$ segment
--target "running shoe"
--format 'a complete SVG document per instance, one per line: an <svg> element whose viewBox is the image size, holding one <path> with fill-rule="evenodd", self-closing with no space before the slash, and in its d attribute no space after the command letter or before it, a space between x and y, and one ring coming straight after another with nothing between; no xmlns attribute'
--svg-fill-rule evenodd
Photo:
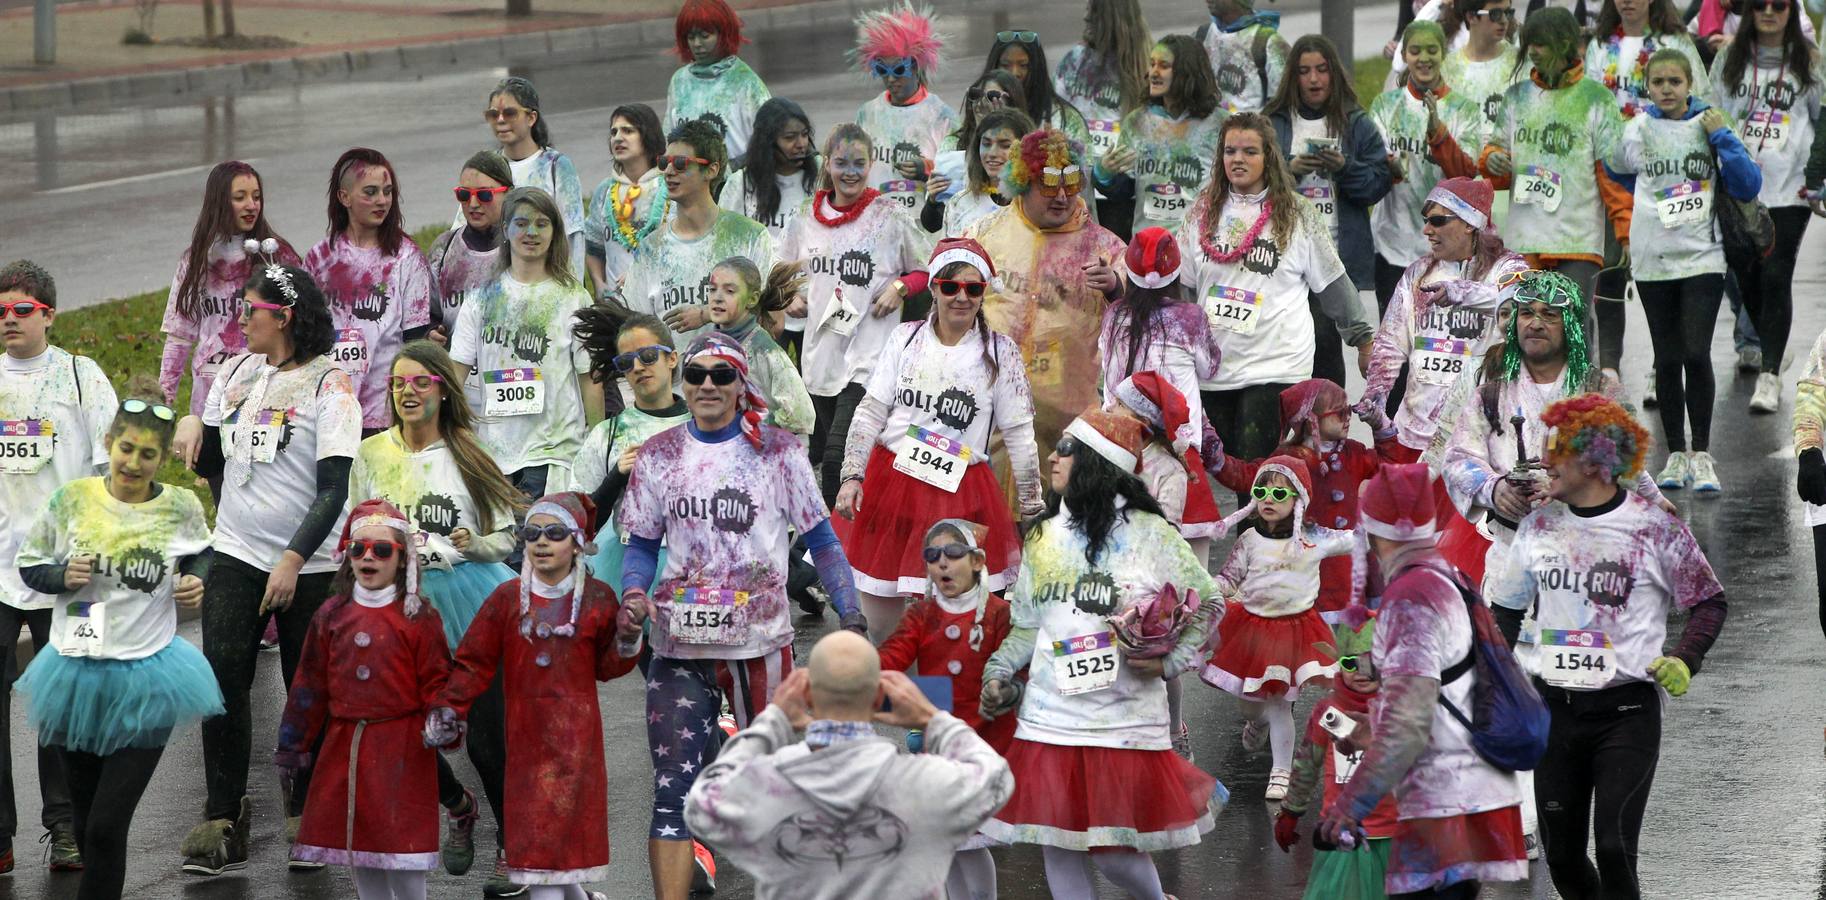
<svg viewBox="0 0 1826 900"><path fill-rule="evenodd" d="M726 737L732 737L736 734L738 730L735 718L730 711L726 710L719 714L717 721L717 725L723 732Z"/></svg>
<svg viewBox="0 0 1826 900"><path fill-rule="evenodd" d="M1663 469L1657 478L1657 485L1664 490L1675 490L1684 488L1694 479L1688 454L1683 451L1673 451L1669 455Z"/></svg>
<svg viewBox="0 0 1826 900"><path fill-rule="evenodd" d="M1271 770L1265 794L1265 800L1272 802L1278 802L1284 800L1288 792L1291 778L1291 771L1277 768Z"/></svg>
<svg viewBox="0 0 1826 900"><path fill-rule="evenodd" d="M1246 721L1243 727L1241 739L1243 747L1250 752L1259 752L1265 747L1269 736L1265 722L1259 718Z"/></svg>
<svg viewBox="0 0 1826 900"><path fill-rule="evenodd" d="M691 890L694 893L716 891L715 882L716 866L711 850L694 839L692 845L694 856L695 868Z"/></svg>
<svg viewBox="0 0 1826 900"><path fill-rule="evenodd" d="M4 851L0 851L0 874L4 874L11 873L15 867L15 860L13 850L9 838Z"/></svg>
<svg viewBox="0 0 1826 900"><path fill-rule="evenodd" d="M286 817L285 834L288 850L288 869L297 872L312 872L327 868L325 863L303 857L300 853L297 844L297 837L301 828L302 820L301 815ZM286 804L288 809L290 805L288 787Z"/></svg>
<svg viewBox="0 0 1826 900"><path fill-rule="evenodd" d="M73 832L67 828L51 829L40 838L40 842L46 844L46 865L49 870L55 872L69 872L82 871L84 867L83 857L79 849Z"/></svg>
<svg viewBox="0 0 1826 900"><path fill-rule="evenodd" d="M508 870L505 858L505 850L498 848L493 871L483 888L484 897L497 898L517 897L527 892L527 886L510 881L507 876Z"/></svg>
<svg viewBox="0 0 1826 900"><path fill-rule="evenodd" d="M454 876L464 876L472 868L475 857L475 849L473 837L474 829L479 817L479 806L473 793L465 789L463 812L447 811L449 826L440 849L441 860L446 872Z"/></svg>
<svg viewBox="0 0 1826 900"><path fill-rule="evenodd" d="M1172 750L1188 763L1194 763L1194 754L1187 724L1182 722L1177 730L1172 735Z"/></svg>
<svg viewBox="0 0 1826 900"><path fill-rule="evenodd" d="M1761 348L1751 347L1739 350L1736 367L1738 373L1744 375L1753 375L1761 372L1762 360Z"/></svg>
<svg viewBox="0 0 1826 900"><path fill-rule="evenodd" d="M1782 386L1778 375L1767 372L1758 374L1756 386L1748 407L1752 412L1771 413L1778 411L1781 398Z"/></svg>
<svg viewBox="0 0 1826 900"><path fill-rule="evenodd" d="M279 638L276 617L268 617L259 646L262 651L271 651L279 648Z"/></svg>
<svg viewBox="0 0 1826 900"><path fill-rule="evenodd" d="M1691 468L1690 483L1695 491L1703 493L1716 493L1721 491L1722 486L1718 478L1714 458L1707 451L1698 451L1690 455Z"/></svg>
<svg viewBox="0 0 1826 900"><path fill-rule="evenodd" d="M1538 835L1535 833L1528 833L1524 835L1524 840L1527 860L1539 860L1541 852Z"/></svg>
<svg viewBox="0 0 1826 900"><path fill-rule="evenodd" d="M195 827L185 839L181 848L186 858L180 870L188 874L216 876L228 871L246 868L248 861L248 832L251 822L251 799L242 797L238 818L232 822L225 819L209 820Z"/></svg>
<svg viewBox="0 0 1826 900"><path fill-rule="evenodd" d="M1642 401L1642 407L1646 409L1652 409L1658 407L1657 386L1655 373L1651 370L1648 374L1648 383Z"/></svg>

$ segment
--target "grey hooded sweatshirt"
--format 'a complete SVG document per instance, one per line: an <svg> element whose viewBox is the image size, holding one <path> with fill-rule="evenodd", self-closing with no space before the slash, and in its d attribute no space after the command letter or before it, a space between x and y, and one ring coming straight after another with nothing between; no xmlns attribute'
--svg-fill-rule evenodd
<svg viewBox="0 0 1826 900"><path fill-rule="evenodd" d="M945 712L936 713L925 730L925 753L905 755L892 740L877 736L836 743L817 751L795 741L788 716L772 705L721 749L715 762L702 771L688 794L684 816L694 836L755 877L757 900L847 900L851 898L939 898L954 852L1010 797L1014 781L1006 762L965 723Z"/></svg>

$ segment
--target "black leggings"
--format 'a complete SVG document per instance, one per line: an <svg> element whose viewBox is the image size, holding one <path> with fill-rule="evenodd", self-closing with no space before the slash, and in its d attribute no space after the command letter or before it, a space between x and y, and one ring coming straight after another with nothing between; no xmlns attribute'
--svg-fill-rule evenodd
<svg viewBox="0 0 1826 900"><path fill-rule="evenodd" d="M842 464L846 446L847 436L854 413L865 394L864 385L852 383L845 386L836 396L812 396L815 415L815 425L808 444L808 451L814 470L818 472L826 506L834 506L837 493L841 485Z"/></svg>
<svg viewBox="0 0 1826 900"><path fill-rule="evenodd" d="M1227 453L1240 459L1253 460L1268 456L1280 442L1280 393L1293 385L1285 383L1269 383L1222 391L1200 391L1202 404Z"/></svg>
<svg viewBox="0 0 1826 900"><path fill-rule="evenodd" d="M1600 367L1620 371L1627 320L1625 298L1630 272L1624 268L1605 268L1594 279L1591 297L1592 314L1596 322L1598 339L1596 345Z"/></svg>
<svg viewBox="0 0 1826 900"><path fill-rule="evenodd" d="M1450 885L1426 889L1421 891L1388 895L1390 900L1475 900L1479 895L1481 883L1473 880L1456 882Z"/></svg>
<svg viewBox="0 0 1826 900"><path fill-rule="evenodd" d="M497 672L488 689L476 698L466 719L468 729L464 740L466 753L482 782L483 791L492 810L497 827L497 846L504 846L503 795L505 764L505 727L502 674ZM462 803L465 788L457 778L445 755L438 753L439 801L448 810L454 810Z"/></svg>
<svg viewBox="0 0 1826 900"><path fill-rule="evenodd" d="M162 745L150 748L125 748L104 756L60 748L73 801L73 826L84 866L76 900L121 900L129 850L128 836L136 808L155 771L164 749Z"/></svg>
<svg viewBox="0 0 1826 900"><path fill-rule="evenodd" d="M1762 373L1779 374L1792 324L1793 308L1793 277L1796 255L1812 214L1806 206L1774 208L1770 210L1775 228L1774 246L1767 257L1750 260L1732 259L1731 267L1737 278L1745 303L1755 324L1762 348Z"/></svg>
<svg viewBox="0 0 1826 900"><path fill-rule="evenodd" d="M1378 253L1375 258L1375 291L1378 307L1378 324L1386 316L1388 307L1405 269L1388 262ZM1407 367L1404 361L1396 379L1388 394L1384 410L1392 417L1399 408L1404 397L1407 378Z"/></svg>
<svg viewBox="0 0 1826 900"><path fill-rule="evenodd" d="M1346 366L1343 341L1333 320L1322 311L1315 294L1308 293L1309 311L1313 321L1315 341L1312 369L1313 377L1332 381L1341 387L1345 386Z"/></svg>
<svg viewBox="0 0 1826 900"><path fill-rule="evenodd" d="M1637 281L1637 285L1653 346L1655 381L1666 448L1674 452L1687 450L1685 423L1691 422L1692 450L1707 452L1715 394L1715 380L1710 357L1713 334L1723 293L1724 275L1718 272L1669 281Z"/></svg>
<svg viewBox="0 0 1826 900"><path fill-rule="evenodd" d="M1546 859L1554 887L1565 900L1636 900L1641 897L1637 879L1638 840L1658 760L1662 725L1660 699L1651 683L1641 682L1589 692L1566 692L1535 682L1551 711L1550 744L1535 773L1534 784ZM1587 855L1588 821L1595 830L1596 867Z"/></svg>
<svg viewBox="0 0 1826 900"><path fill-rule="evenodd" d="M240 801L247 791L252 739L251 692L260 643L267 616L259 612L269 573L225 554L217 553L211 565L201 606L202 651L210 663L224 698L225 713L202 722L206 798L205 819L236 820L240 812ZM328 595L333 573L299 574L292 605L277 614L283 680L288 691L312 617ZM294 780L289 817L301 814L308 787L307 772ZM269 746L277 736L268 736Z"/></svg>
<svg viewBox="0 0 1826 900"><path fill-rule="evenodd" d="M35 653L47 650L53 609L23 610L0 602L0 664L4 666L4 687L0 689L0 723L11 723L12 686L21 670L17 652L17 638L22 628L28 630ZM60 752L55 748L36 744L36 761L41 803L41 822L47 831L70 828L72 820L71 800ZM0 844L8 844L18 831L17 810L15 800L12 743L9 727L0 736Z"/></svg>
<svg viewBox="0 0 1826 900"><path fill-rule="evenodd" d="M1812 527L1814 556L1816 571L1816 587L1818 598L1818 612L1822 633L1826 635L1826 523Z"/></svg>

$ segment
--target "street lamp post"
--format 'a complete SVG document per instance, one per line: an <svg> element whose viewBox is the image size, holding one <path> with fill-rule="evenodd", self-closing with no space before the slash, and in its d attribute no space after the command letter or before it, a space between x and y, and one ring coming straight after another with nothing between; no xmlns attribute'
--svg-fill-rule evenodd
<svg viewBox="0 0 1826 900"><path fill-rule="evenodd" d="M55 25L55 0L34 0L34 62L43 65L55 63L56 30Z"/></svg>

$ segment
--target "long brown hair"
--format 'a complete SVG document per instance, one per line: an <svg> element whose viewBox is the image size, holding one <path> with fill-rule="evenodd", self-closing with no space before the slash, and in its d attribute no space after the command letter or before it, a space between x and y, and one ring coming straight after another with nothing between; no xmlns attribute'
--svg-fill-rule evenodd
<svg viewBox="0 0 1826 900"><path fill-rule="evenodd" d="M1361 109L1349 72L1345 67L1335 45L1323 35L1309 34L1297 39L1290 49L1280 84L1273 98L1262 111L1266 116L1285 114L1291 121L1300 115L1298 62L1305 53L1320 53L1329 69L1331 80L1331 90L1322 112L1332 134L1341 137L1348 133L1350 113Z"/></svg>
<svg viewBox="0 0 1826 900"><path fill-rule="evenodd" d="M1670 0L1651 0L1645 27L1645 34L1673 35L1686 32L1681 10ZM1614 0L1605 0L1594 24L1593 36L1601 42L1607 40L1621 25L1621 17ZM1753 23L1746 21L1739 26L1748 25L1754 31Z"/></svg>
<svg viewBox="0 0 1826 900"><path fill-rule="evenodd" d="M1152 43L1139 0L1090 0L1085 18L1084 43L1087 51L1102 55L1116 71L1120 95L1120 110L1123 115L1147 103L1147 76L1148 56Z"/></svg>
<svg viewBox="0 0 1826 900"><path fill-rule="evenodd" d="M1298 221L1300 197L1294 189L1294 182L1280 149L1273 125L1264 114L1244 112L1227 117L1221 127L1217 155L1212 164L1213 173L1199 202L1205 205L1200 223L1200 234L1215 234L1223 209L1232 189L1222 159L1224 142L1233 131L1251 131L1259 137L1263 146L1263 177L1267 190L1267 198L1272 204L1271 226L1275 243L1285 247L1292 238Z"/></svg>
<svg viewBox="0 0 1826 900"><path fill-rule="evenodd" d="M1788 21L1783 32L1783 59L1799 84L1800 92L1805 93L1815 82L1815 68L1817 52L1802 30L1800 18L1805 12L1797 3L1791 6ZM1757 47L1757 36L1752 14L1745 16L1725 53L1725 57L1721 72L1721 81L1733 91L1742 83L1745 70L1751 63ZM1750 98L1754 103L1758 98Z"/></svg>
<svg viewBox="0 0 1826 900"><path fill-rule="evenodd" d="M206 179L203 201L185 257L184 275L178 286L176 308L182 318L194 321L197 317L207 271L209 250L218 242L243 238L258 240L273 238L292 256L297 256L289 244L272 229L266 218L264 203L252 229L244 234L236 227L231 202L233 180L244 175L255 178L257 190L263 191L263 180L252 166L242 161L233 160L216 164Z"/></svg>
<svg viewBox="0 0 1826 900"><path fill-rule="evenodd" d="M967 179L971 190L978 193L986 193L1000 180L991 181L981 158L981 145L983 136L999 130L1009 130L1015 135L1015 149L1011 156L1018 152L1021 138L1036 128L1029 115L1018 109L1006 108L993 111L983 117L967 140L965 147Z"/></svg>
<svg viewBox="0 0 1826 900"><path fill-rule="evenodd" d="M496 273L505 273L510 267L512 254L508 225L514 217L519 205L531 206L535 214L546 217L552 225L552 235L542 264L547 276L562 286L574 287L579 285L577 274L570 271L570 246L566 231L567 225L554 199L544 189L533 187L515 187L509 191L502 203L502 220L496 236Z"/></svg>
<svg viewBox="0 0 1826 900"><path fill-rule="evenodd" d="M369 166L385 168L394 187L393 201L387 215L378 228L380 247L385 255L393 256L399 253L401 245L408 239L403 227L403 195L397 174L389 160L377 150L358 147L344 152L337 160L332 170L328 188L328 206L329 234L333 237L344 234L349 229L351 222L349 211L338 198L343 182L355 178Z"/></svg>
<svg viewBox="0 0 1826 900"><path fill-rule="evenodd" d="M475 507L479 526L484 533L494 532L494 515L497 509L519 510L527 507L523 495L504 475L495 461L479 444L474 431L474 416L462 394L462 381L457 377L456 364L442 347L428 340L416 340L403 345L394 361L411 360L442 380L444 399L439 405L438 432L456 463L461 477ZM390 397L389 401L394 427L401 427L402 423Z"/></svg>
<svg viewBox="0 0 1826 900"><path fill-rule="evenodd" d="M1173 74L1167 86L1162 105L1175 115L1189 115L1194 118L1207 118L1215 112L1219 105L1219 87L1205 50L1193 37L1183 34L1169 34L1156 43L1173 55Z"/></svg>

